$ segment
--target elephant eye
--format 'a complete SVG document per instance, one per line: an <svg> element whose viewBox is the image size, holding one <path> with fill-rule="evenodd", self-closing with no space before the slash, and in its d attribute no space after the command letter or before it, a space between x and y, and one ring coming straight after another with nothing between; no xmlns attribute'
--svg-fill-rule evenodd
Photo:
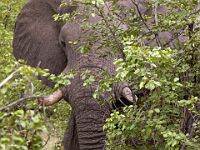
<svg viewBox="0 0 200 150"><path fill-rule="evenodd" d="M61 41L61 45L65 48L66 48L66 43L63 41Z"/></svg>

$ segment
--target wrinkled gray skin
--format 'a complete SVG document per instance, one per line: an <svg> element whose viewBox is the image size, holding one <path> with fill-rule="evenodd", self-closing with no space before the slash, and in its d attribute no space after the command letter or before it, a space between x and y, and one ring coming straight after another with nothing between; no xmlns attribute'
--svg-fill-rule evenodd
<svg viewBox="0 0 200 150"><path fill-rule="evenodd" d="M109 75L111 76L115 75L115 66L112 64L114 59L122 56L119 54L111 54L105 57L98 57L104 52L109 50L109 48L100 51L96 51L98 43L94 43L92 47L92 51L85 55L80 53L77 49L89 36L93 31L89 31L83 34L78 23L67 23L63 25L53 20L52 16L55 14L60 12L65 13L71 13L76 9L80 9L82 8L68 7L62 11L59 7L61 0L31 0L23 8L17 19L14 35L13 48L14 46L14 54L17 59L22 59L26 60L28 64L35 67L38 66L42 68L46 68L50 70L50 72L57 75L64 71L68 71L72 69L78 70L77 74L69 86L66 87L62 90L72 108L71 116L69 122L68 130L65 134L64 142L65 150L88 150L92 149L96 150L101 149L105 149L105 135L103 131L103 127L105 120L109 115L112 108L109 103L105 103L102 105L98 104L96 100L91 96L97 86L101 77L98 77L96 82L87 88L82 86L83 82L80 75L84 70L89 70L94 74L104 69L108 70ZM100 100L107 100L113 96L121 97L120 93L123 88L127 86L126 84L117 84L111 92L102 93ZM134 7L130 5L130 1L125 1L121 0L118 4L124 4L128 7ZM81 42L74 46L69 45L69 41L74 41L78 39ZM102 18L98 17L88 19L91 23L96 22ZM47 85L52 86L52 83L46 79L42 79ZM141 3L140 8L143 14L145 9ZM169 39L170 35L166 37Z"/></svg>

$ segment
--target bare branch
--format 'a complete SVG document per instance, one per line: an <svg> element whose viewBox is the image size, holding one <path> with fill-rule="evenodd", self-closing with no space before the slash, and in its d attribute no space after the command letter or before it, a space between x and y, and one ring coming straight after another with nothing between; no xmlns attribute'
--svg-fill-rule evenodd
<svg viewBox="0 0 200 150"><path fill-rule="evenodd" d="M155 14L155 23L157 27L158 25L158 14L157 10L158 6L158 0L156 0L155 3L154 16Z"/></svg>
<svg viewBox="0 0 200 150"><path fill-rule="evenodd" d="M154 13L155 17L155 24L157 28L158 26L158 10L157 12L158 6L158 0L156 0L155 3ZM157 33L153 33L155 34L156 42L159 47L161 47L161 43L159 38L159 34Z"/></svg>
<svg viewBox="0 0 200 150"><path fill-rule="evenodd" d="M20 69L17 69L17 70L13 72L5 79L0 83L0 88L1 88L10 80L14 77L14 75L20 71Z"/></svg>
<svg viewBox="0 0 200 150"><path fill-rule="evenodd" d="M31 77L27 77L28 83L26 86L27 86L26 91L25 89L24 94L28 96L32 96L35 90L35 87L33 83L30 78ZM34 77L38 76L36 74L37 70L35 70L32 76ZM41 61L39 61L37 67L38 69L40 67Z"/></svg>
<svg viewBox="0 0 200 150"><path fill-rule="evenodd" d="M135 6L140 18L145 26L149 31L152 31L148 25L147 24L143 17L137 4L135 4L137 3L132 0L131 1L134 5Z"/></svg>

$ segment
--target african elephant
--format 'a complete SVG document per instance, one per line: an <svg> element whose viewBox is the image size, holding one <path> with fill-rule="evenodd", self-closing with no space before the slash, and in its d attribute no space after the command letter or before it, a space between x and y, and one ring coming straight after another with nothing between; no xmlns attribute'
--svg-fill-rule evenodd
<svg viewBox="0 0 200 150"><path fill-rule="evenodd" d="M60 5L62 0L30 0L23 8L17 19L15 28L13 45L14 49L14 56L18 59L24 59L30 65L34 67L38 66L42 68L47 68L52 73L57 75L63 72L67 72L71 70L76 70L76 75L71 81L70 85L63 88L44 98L45 105L51 105L65 97L66 101L71 105L72 111L69 122L69 130L65 133L64 144L65 150L76 150L83 149L87 150L92 149L105 149L105 135L103 131L103 126L110 113L113 108L111 104L108 102L100 104L93 98L92 94L97 87L103 76L98 76L95 81L88 87L83 86L83 82L81 75L84 71L88 70L93 74L98 74L101 70L106 70L110 76L115 76L115 67L113 64L113 59L123 57L122 53L107 53L106 57L100 57L103 53L111 51L111 48L102 48L99 52L98 48L100 43L96 42L92 43L90 51L86 54L80 53L79 49L90 37L90 35L96 33L92 29L85 32L82 31L79 22L82 21L84 14L80 14L77 18L75 22L67 22L64 24L54 21L52 16L57 13L66 13L71 14L75 11L82 11L84 6L69 6L62 8ZM106 101L112 97L123 100L130 104L136 101L135 97L132 94L130 89L126 83L116 83L110 92L101 93L100 99ZM158 33L153 34L152 38L145 42L151 45L162 46L159 41L165 41L169 46L174 47L172 40L184 41L186 37L175 37L169 32ZM146 0L137 0L138 4L137 6L134 0L119 0L118 5L123 5L125 9L135 8L138 15L143 14L151 14L154 9L146 9L145 7ZM87 21L91 24L103 20L102 16L95 15L97 16L90 15ZM168 10L160 5L158 8L158 13L166 13ZM146 24L143 24L145 30L140 33L142 34L152 32ZM43 78L44 83L50 86L54 84L45 78ZM121 28L125 30L128 28L125 24ZM76 45L71 44L72 41L78 41ZM150 19L147 24L154 22ZM102 9L106 12L108 10Z"/></svg>
<svg viewBox="0 0 200 150"><path fill-rule="evenodd" d="M83 8L76 6L69 6L64 9L60 9L61 0L30 0L23 8L17 18L14 34L13 46L14 50L14 56L18 59L24 59L30 65L34 67L38 66L42 68L47 68L52 73L57 75L64 71L76 70L76 76L71 80L71 84L55 92L51 95L44 98L47 102L46 105L51 105L63 97L68 101L72 108L71 116L69 122L68 130L65 135L64 142L65 150L74 150L105 149L105 134L103 131L103 126L110 113L113 108L109 102L100 104L93 98L92 94L98 85L98 81L101 80L101 77L96 77L96 81L88 87L83 87L83 81L81 78L81 74L88 69L93 75L105 69L111 77L115 75L115 67L113 64L113 59L123 57L119 54L110 54L105 57L99 57L103 53L111 50L108 48L103 49L100 51L96 51L98 43L94 43L92 46L92 50L87 54L80 53L77 49L84 43L93 31L90 31L83 33L78 23L69 22L62 24L54 21L52 16L57 13L72 13L74 10ZM100 95L100 99L105 101L114 96L118 100L121 96L125 100L129 101L131 104L136 100L132 95L131 91L126 83L117 83L111 92L105 92ZM75 41L77 40L81 41L76 46L70 45L70 41ZM54 84L46 79L42 79L47 85L51 86ZM92 18L88 21L95 22L102 18L98 17Z"/></svg>

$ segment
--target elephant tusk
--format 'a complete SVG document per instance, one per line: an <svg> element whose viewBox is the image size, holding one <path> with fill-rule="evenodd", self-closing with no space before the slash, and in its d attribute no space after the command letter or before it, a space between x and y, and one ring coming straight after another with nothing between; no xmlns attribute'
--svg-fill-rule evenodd
<svg viewBox="0 0 200 150"><path fill-rule="evenodd" d="M122 96L125 98L129 101L133 103L137 101L137 97L135 97L137 96L133 97L132 92L130 89L131 88L126 87L124 88L123 88L122 92Z"/></svg>
<svg viewBox="0 0 200 150"><path fill-rule="evenodd" d="M63 98L63 94L61 90L58 90L49 95L38 99L38 103L41 105L47 106L51 106L58 102L59 101Z"/></svg>

